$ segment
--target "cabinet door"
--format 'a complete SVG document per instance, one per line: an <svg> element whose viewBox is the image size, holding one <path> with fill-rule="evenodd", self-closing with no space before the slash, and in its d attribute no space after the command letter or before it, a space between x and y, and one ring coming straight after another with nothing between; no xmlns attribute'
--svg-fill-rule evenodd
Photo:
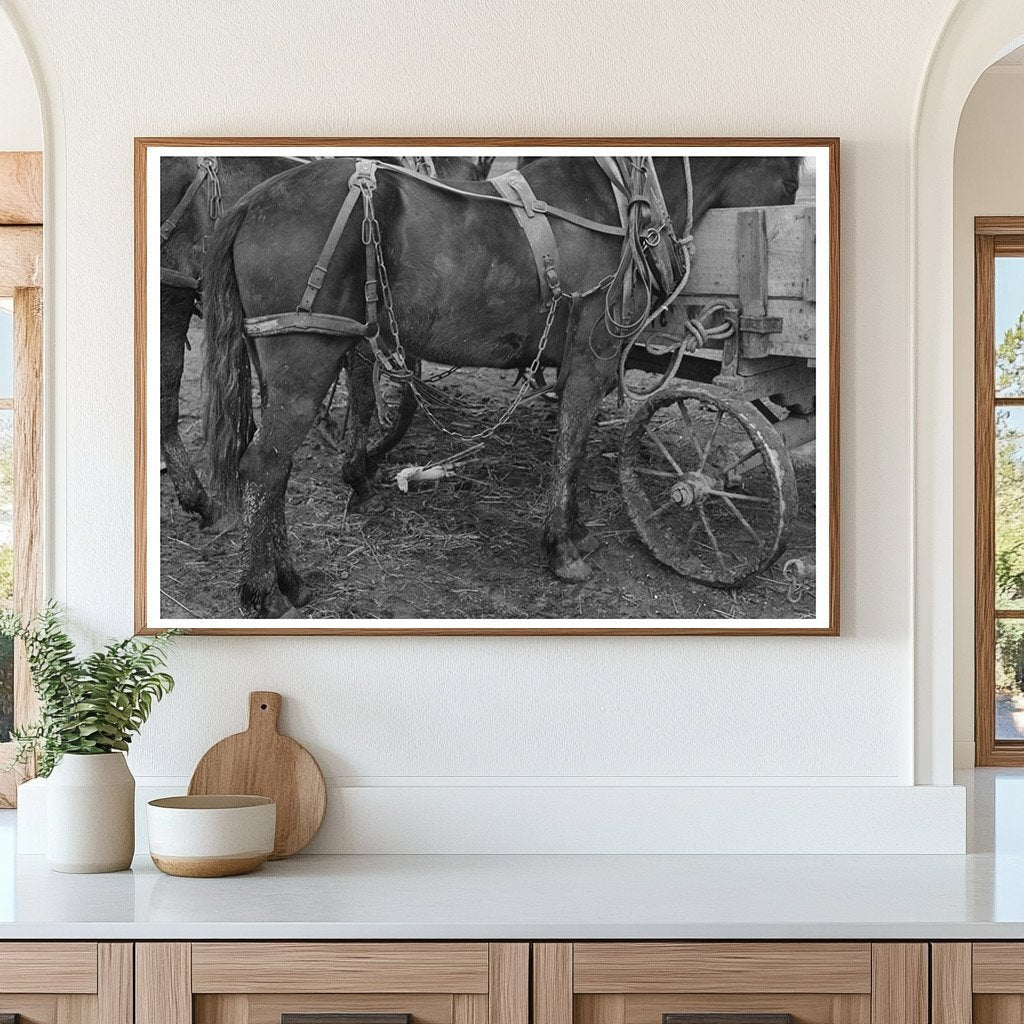
<svg viewBox="0 0 1024 1024"><path fill-rule="evenodd" d="M141 943L136 948L137 1024L529 1024L529 946L522 943L457 943L434 942L374 943L223 943Z"/></svg>
<svg viewBox="0 0 1024 1024"><path fill-rule="evenodd" d="M541 943L534 946L534 1024L928 1024L928 952L925 944L738 942L612 942L608 943Z"/></svg>
<svg viewBox="0 0 1024 1024"><path fill-rule="evenodd" d="M126 943L54 942L0 942L0 1019L6 1024L132 1024L132 946Z"/></svg>
<svg viewBox="0 0 1024 1024"><path fill-rule="evenodd" d="M977 942L972 943L937 943L932 946L933 980L933 1015L936 1024L1019 1024L1024 1021L1024 942Z"/></svg>

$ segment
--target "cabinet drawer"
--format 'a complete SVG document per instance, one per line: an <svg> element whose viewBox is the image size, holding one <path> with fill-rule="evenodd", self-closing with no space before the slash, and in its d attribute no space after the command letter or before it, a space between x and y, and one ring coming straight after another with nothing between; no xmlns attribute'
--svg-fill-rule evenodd
<svg viewBox="0 0 1024 1024"><path fill-rule="evenodd" d="M573 952L573 986L576 993L654 993L661 992L752 993L871 993L871 946L866 943L576 943Z"/></svg>
<svg viewBox="0 0 1024 1024"><path fill-rule="evenodd" d="M923 944L739 942L591 942L585 943L539 943L534 946L533 976L534 1024L889 1024L926 1024L928 1001L928 948Z"/></svg>
<svg viewBox="0 0 1024 1024"><path fill-rule="evenodd" d="M98 978L97 944L86 942L0 942L0 993L44 993L89 994L96 993Z"/></svg>
<svg viewBox="0 0 1024 1024"><path fill-rule="evenodd" d="M142 943L136 947L137 1024L441 1024L529 1024L529 945L522 943L441 942L361 943L329 942L206 942L202 943Z"/></svg>
<svg viewBox="0 0 1024 1024"><path fill-rule="evenodd" d="M488 993L489 951L487 943L412 943L195 943L192 947L192 985L194 993L349 993L372 992L431 993Z"/></svg>
<svg viewBox="0 0 1024 1024"><path fill-rule="evenodd" d="M132 1024L132 946L128 943L52 942L0 942L0 1019L10 1017L20 1019L21 1024Z"/></svg>

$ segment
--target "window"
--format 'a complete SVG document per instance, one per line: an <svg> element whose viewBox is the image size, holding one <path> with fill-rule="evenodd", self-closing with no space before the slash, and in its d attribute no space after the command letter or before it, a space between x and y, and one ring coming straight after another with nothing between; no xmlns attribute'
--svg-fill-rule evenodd
<svg viewBox="0 0 1024 1024"><path fill-rule="evenodd" d="M977 218L976 223L976 413L975 437L976 479L976 758L978 765L1024 765L1024 218Z"/></svg>
<svg viewBox="0 0 1024 1024"><path fill-rule="evenodd" d="M13 605L14 477L14 419L13 376L14 318L13 301L0 299L0 607L7 608ZM6 742L14 725L14 654L13 643L0 637L0 742Z"/></svg>
<svg viewBox="0 0 1024 1024"><path fill-rule="evenodd" d="M0 607L12 607L27 618L39 609L42 598L42 482L41 459L42 374L42 162L41 153L0 153ZM7 766L15 752L9 741L11 728L35 719L37 709L22 649L0 640L0 766ZM17 781L31 772L0 772L0 807L14 805Z"/></svg>

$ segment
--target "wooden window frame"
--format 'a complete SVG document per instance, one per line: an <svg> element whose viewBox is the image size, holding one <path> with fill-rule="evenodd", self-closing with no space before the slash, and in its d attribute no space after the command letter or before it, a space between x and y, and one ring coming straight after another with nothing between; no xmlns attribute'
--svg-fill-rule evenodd
<svg viewBox="0 0 1024 1024"><path fill-rule="evenodd" d="M0 403L0 408L14 408L14 607L23 617L35 614L42 604L43 582L42 524L43 304L42 153L0 153L0 298L14 298L14 400ZM22 725L36 718L38 707L21 644L15 651L14 692L14 725ZM0 807L15 807L18 784L34 774L32 764L11 772L4 771L16 752L12 743L0 743Z"/></svg>
<svg viewBox="0 0 1024 1024"><path fill-rule="evenodd" d="M975 752L976 766L1024 766L1024 741L997 740L995 734L995 631L997 618L1024 620L1024 609L997 611L995 607L995 414L998 407L1024 407L1024 397L995 399L995 368L995 258L1002 256L1024 256L1024 216L976 217L975 222Z"/></svg>

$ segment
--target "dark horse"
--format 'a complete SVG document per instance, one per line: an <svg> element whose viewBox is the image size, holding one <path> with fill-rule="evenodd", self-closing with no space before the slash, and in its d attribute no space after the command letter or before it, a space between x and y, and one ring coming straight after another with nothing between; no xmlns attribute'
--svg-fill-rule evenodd
<svg viewBox="0 0 1024 1024"><path fill-rule="evenodd" d="M189 326L199 304L206 238L213 232L217 207L212 204L214 181L205 181L180 212L176 224L161 244L160 259L162 274L160 293L160 426L161 454L181 506L208 525L215 517L215 506L197 475L179 432L180 391ZM275 175L299 166L296 160L272 157L219 157L215 165L220 208L227 210L251 189ZM196 157L164 157L160 168L161 224L165 224L182 201L199 170Z"/></svg>
<svg viewBox="0 0 1024 1024"><path fill-rule="evenodd" d="M244 566L239 592L242 611L248 616L269 617L283 612L278 590L296 607L308 602L312 594L293 565L286 531L285 498L292 460L353 341L349 338L296 332L259 339L253 346L268 393L259 429L249 444L250 384L243 319L294 310L348 188L355 161L345 158L311 164L274 179L247 197L217 226L207 263L206 426L215 478L224 492L242 496ZM512 212L500 205L449 194L413 177L378 170L375 203L401 340L409 356L449 365L507 368L526 368L536 353L544 320L534 256ZM604 296L600 291L577 304L573 345L567 345L567 303L560 306L543 363L557 366L566 358L543 540L551 569L562 580L578 582L591 573L582 556L594 547L579 514L576 483L586 443L600 403L615 381L620 343L603 329ZM712 207L792 204L799 184L799 159L784 157L704 157L691 159L694 221ZM532 163L522 171L538 199L612 226L620 222L609 181L593 158L557 156ZM623 241L551 217L560 256L560 277L566 291L585 291L615 272ZM346 226L315 307L363 321L365 256L358 213ZM680 231L686 220L685 161L678 156L655 159L667 207ZM359 469L366 471L365 428L373 409L355 394L355 422L346 451L346 478L359 489ZM491 183L461 185L462 190L494 195Z"/></svg>
<svg viewBox="0 0 1024 1024"><path fill-rule="evenodd" d="M298 158L257 156L216 158L215 177L204 181L177 215L173 228L161 243L160 338L160 367L161 453L182 509L199 517L204 526L215 520L217 509L197 475L179 432L180 393L188 331L192 317L199 308L206 240L214 229L217 209L227 211L251 189L274 176L307 162ZM200 170L196 157L164 157L160 163L161 223L165 225L185 196ZM477 180L485 177L491 163L462 157L435 157L432 164L439 176ZM216 188L216 206L212 201Z"/></svg>

